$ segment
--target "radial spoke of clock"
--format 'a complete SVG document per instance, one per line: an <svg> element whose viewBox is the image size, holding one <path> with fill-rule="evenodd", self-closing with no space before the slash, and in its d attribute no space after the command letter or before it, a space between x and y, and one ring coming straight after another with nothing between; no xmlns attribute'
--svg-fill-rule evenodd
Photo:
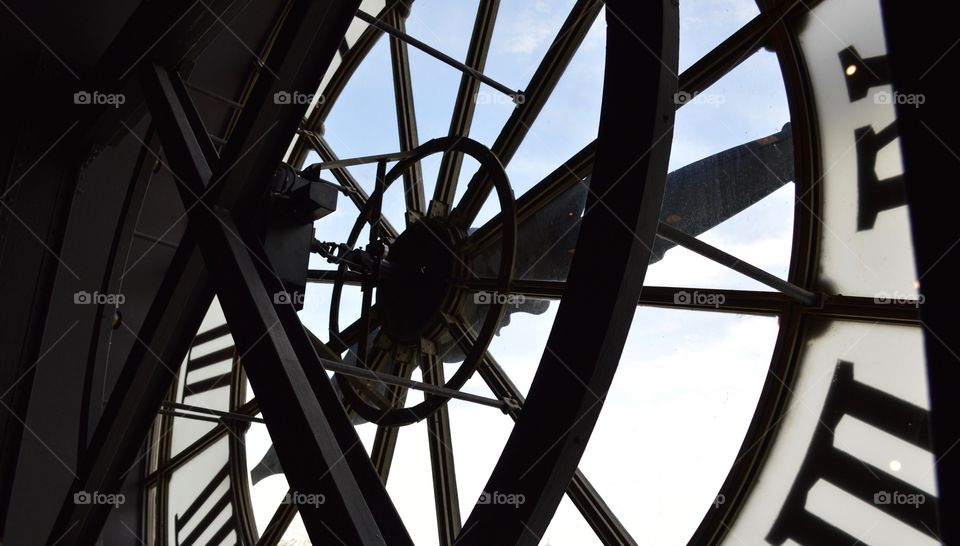
<svg viewBox="0 0 960 546"><path fill-rule="evenodd" d="M373 328L371 309L373 302L374 279L379 275L379 260L374 260L371 273L365 278L361 287L362 295L361 314L360 321L361 325L357 359L360 366L369 367L367 363L368 340ZM386 170L386 161L379 161L377 167L376 176L375 197L370 203L372 212L369 221L369 248L380 247L378 255L382 256L384 252L380 239L380 225L378 220L382 217L384 178ZM340 269L344 270L345 266L341 264Z"/></svg>
<svg viewBox="0 0 960 546"><path fill-rule="evenodd" d="M348 197L359 210L363 210L369 198L366 192L359 183L345 167L335 167L330 170L336 180L345 190ZM307 132L301 131L311 144L323 163L336 162L340 160L329 144L322 136ZM382 233L388 240L396 240L398 232L385 216L381 216L379 221Z"/></svg>
<svg viewBox="0 0 960 546"><path fill-rule="evenodd" d="M391 60L399 137L400 150L405 152L415 149L419 144L414 99L407 44L395 36L390 36ZM414 217L424 214L426 210L422 170L420 163L416 162L402 174L406 208L406 223L410 223ZM405 20L408 15L398 8L387 14L388 22L403 33L405 30Z"/></svg>
<svg viewBox="0 0 960 546"><path fill-rule="evenodd" d="M578 0L564 22L524 91L523 102L517 106L499 134L491 149L503 165L507 165L518 149L539 115L603 6L603 2L596 0ZM461 200L451 214L454 224L463 227L469 227L493 189L493 181L485 169L481 168L472 177Z"/></svg>
<svg viewBox="0 0 960 546"><path fill-rule="evenodd" d="M360 35L340 64L334 71L323 91L324 100L319 102L302 125L303 131L314 134L318 131L322 133L323 123L341 93L355 72L356 68L366 57L384 32L375 26L368 26ZM293 151L290 156L290 165L301 165L308 154L309 146L316 146L309 138L298 138L295 143ZM393 10L406 10L406 2L389 1L378 15L377 19L384 20ZM302 131L301 136L307 136Z"/></svg>
<svg viewBox="0 0 960 546"><path fill-rule="evenodd" d="M692 96L702 92L738 66L764 44L765 36L781 16L775 10L762 12L679 75L679 88ZM582 183L592 173L596 144L593 140L517 199L517 222L523 223L578 183ZM501 218L497 215L480 226L464 243L480 250L498 242ZM677 103L678 109L688 102Z"/></svg>
<svg viewBox="0 0 960 546"><path fill-rule="evenodd" d="M493 33L496 18L499 11L499 0L480 0L467 52L465 64L480 72L484 69ZM447 214L453 205L463 159L463 154L454 152L443 154L433 197L428 213L431 216ZM476 107L476 100L480 84L479 80L465 73L461 78L448 134L452 136L469 136Z"/></svg>
<svg viewBox="0 0 960 546"><path fill-rule="evenodd" d="M661 222L659 228L658 236L685 248L753 279L785 294L803 304L810 305L816 301L817 295L769 273L745 261L708 244L665 223Z"/></svg>
<svg viewBox="0 0 960 546"><path fill-rule="evenodd" d="M400 427L383 425L378 426L371 451L371 459L375 468L383 483L387 483L395 450ZM387 391L387 398L391 408L403 407L406 399L408 388L400 385L389 385ZM405 360L397 360L397 376L410 379L414 367L408 356Z"/></svg>
<svg viewBox="0 0 960 546"><path fill-rule="evenodd" d="M461 528L461 521L448 406L446 404L427 417L427 434L433 480L435 504L440 546L451 546ZM420 364L425 382L439 386L445 383L442 357L427 351L420 351Z"/></svg>
<svg viewBox="0 0 960 546"><path fill-rule="evenodd" d="M578 468L567 488L567 495L594 531L604 544L627 546L636 546L634 539L580 470ZM519 418L524 396L489 352L486 351L477 372L496 397L513 402L507 414L515 421ZM476 342L476 334L469 326L461 322L448 322L448 329L458 340L465 352Z"/></svg>

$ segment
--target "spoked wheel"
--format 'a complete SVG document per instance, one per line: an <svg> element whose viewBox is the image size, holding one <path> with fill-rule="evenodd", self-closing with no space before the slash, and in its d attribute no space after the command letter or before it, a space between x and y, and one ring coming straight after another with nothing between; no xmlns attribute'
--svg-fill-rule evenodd
<svg viewBox="0 0 960 546"><path fill-rule="evenodd" d="M507 176L497 158L483 145L467 138L447 137L428 142L414 150L383 176L381 162L375 191L360 214L341 253L330 308L330 339L345 345L355 343L339 330L340 303L344 274L349 266L341 259L354 250L364 222L370 224L369 258L361 284L364 291L363 306L357 328L358 366L403 376L407 375L411 357L423 367L423 376L442 383L442 354L438 354L441 338L460 340L451 329L464 322L462 315L468 290L461 280L470 273L472 260L467 243L467 230L448 215L418 218L395 240L379 238L379 225L384 220L380 208L385 192L401 175L427 156L438 153L465 153L476 159L491 179L500 205L500 215L504 222L498 274L495 285L499 294L509 294L516 248L516 207ZM404 425L419 421L438 410L448 399L433 396L412 407L396 408L373 405L359 393L355 381L341 374L337 376L347 407L369 421L382 425ZM506 303L498 300L487 305L477 336L460 368L443 386L451 390L459 390L478 368L485 352L502 320ZM373 315L371 290L377 286L377 314ZM377 336L372 342L372 351L367 347L373 325L379 328ZM368 396L372 391L369 383L362 388Z"/></svg>

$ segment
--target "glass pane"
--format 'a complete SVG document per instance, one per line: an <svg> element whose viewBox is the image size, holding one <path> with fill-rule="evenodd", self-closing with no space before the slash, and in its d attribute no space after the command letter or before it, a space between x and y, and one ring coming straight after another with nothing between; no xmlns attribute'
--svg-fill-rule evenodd
<svg viewBox="0 0 960 546"><path fill-rule="evenodd" d="M769 368L772 351L779 330L776 318L712 312L638 308L615 378L580 466L583 472L635 539L647 544L685 544L711 504L734 461L756 408L757 401Z"/></svg>
<svg viewBox="0 0 960 546"><path fill-rule="evenodd" d="M794 160L792 130L783 82L775 54L762 50L751 56L712 86L694 97L677 95L685 104L677 113L669 175L660 220L783 279L788 273L793 237L794 183ZM649 270L646 284L655 285L754 290L773 290L769 287L662 239L657 239L653 252L659 259Z"/></svg>
<svg viewBox="0 0 960 546"><path fill-rule="evenodd" d="M590 28L580 48L574 55L552 93L551 97L532 125L516 153L505 167L515 195L519 197L535 184L588 144L596 139L599 120L606 48L605 35L606 30L602 17L598 17L595 24ZM478 107L476 128L471 134L479 134L489 122L486 118L496 106L493 99ZM488 200L473 225L479 226L499 212L499 204L494 200ZM465 185L474 172L465 169L463 181ZM507 99L507 108L512 110L513 104ZM524 78L518 73L520 79L529 79L529 74ZM515 63L512 70L520 71ZM493 139L485 143L492 145Z"/></svg>
<svg viewBox="0 0 960 546"><path fill-rule="evenodd" d="M684 0L680 5L680 34L679 67L681 72L689 67L758 14L757 4L755 0Z"/></svg>

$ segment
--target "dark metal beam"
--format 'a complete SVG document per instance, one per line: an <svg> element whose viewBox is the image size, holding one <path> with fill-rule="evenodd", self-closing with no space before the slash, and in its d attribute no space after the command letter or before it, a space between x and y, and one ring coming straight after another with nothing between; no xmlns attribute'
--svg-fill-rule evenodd
<svg viewBox="0 0 960 546"><path fill-rule="evenodd" d="M371 452L371 460L382 482L386 484L388 479L394 455L400 427L382 425L377 428ZM406 401L407 387L392 385L387 389L387 397L391 407L402 407ZM398 376L409 380L413 367L411 362L399 362Z"/></svg>
<svg viewBox="0 0 960 546"><path fill-rule="evenodd" d="M90 450L81 457L80 477L65 499L50 541L61 540L60 544L91 544L95 542L110 509L103 505L74 505L72 494L77 491L117 491L124 472L132 466L170 384L172 373L164 367L163 362L180 363L213 297L213 287L192 236L184 237L142 326L136 334L138 341L128 358L103 417L94 433ZM278 41L266 61L278 78L259 79L228 147L210 201L222 194L226 202L255 203L287 148L283 138L263 139L269 130L276 130L278 135L292 135L303 114L299 107L274 104L272 93L283 90L309 93L315 90L359 2L332 9L328 2L311 2L298 0L293 3ZM115 55L139 54L124 43L142 43L149 49L157 42L149 33L153 27L163 36L172 26L163 24L163 14L155 13L158 9L175 18L184 17L192 3L188 2L185 10L178 3L143 7L118 40ZM195 36L184 43L172 41L178 47L197 46ZM214 21L220 14L218 4L208 12ZM105 70L112 70L124 63L110 62ZM179 52L170 50L171 59L178 59ZM186 18L182 22L188 26L197 22ZM175 27L171 35L184 39ZM200 28L200 37L208 30Z"/></svg>
<svg viewBox="0 0 960 546"><path fill-rule="evenodd" d="M322 134L324 121L357 68L363 61L382 35L383 31L371 26L365 29L350 47L346 54L342 56L340 64L334 70L325 88L321 90L324 100L316 105L302 127L305 131ZM305 160L312 144L308 139L303 137L295 139L289 162L293 167L299 167ZM378 15L378 19L385 19L392 10L405 9L406 2L392 1L387 3L383 9Z"/></svg>
<svg viewBox="0 0 960 546"><path fill-rule="evenodd" d="M811 305L815 303L818 296L814 293L788 282L721 250L675 228L664 222L660 222L658 236L738 272L756 281L776 289L806 305Z"/></svg>
<svg viewBox="0 0 960 546"><path fill-rule="evenodd" d="M560 29L526 88L523 103L518 105L502 130L491 149L503 165L508 164L539 115L604 4L599 0L578 0ZM462 199L453 212L455 220L462 226L468 226L476 216L492 190L493 185L488 173L482 168L471 179Z"/></svg>
<svg viewBox="0 0 960 546"><path fill-rule="evenodd" d="M329 169L340 185L348 190L347 195L359 211L363 211L366 206L369 196L359 183L346 168L347 164L338 158L325 139L317 135L311 133L307 135L315 150L323 162L318 168ZM381 216L380 225L385 235L395 240L399 233L386 218ZM383 158L381 155L374 158L361 158L364 163L375 162Z"/></svg>
<svg viewBox="0 0 960 546"><path fill-rule="evenodd" d="M406 152L415 149L419 144L415 106L407 44L395 36L390 37L390 49L400 151ZM420 216L426 212L425 197L421 165L419 162L414 164L403 175L403 183L407 224L412 220L411 214ZM387 21L400 31L405 33L405 19L407 15L400 10L393 10L387 16Z"/></svg>
<svg viewBox="0 0 960 546"><path fill-rule="evenodd" d="M566 489L567 495L603 543L609 545L635 546L636 542L582 472L578 468ZM497 397L506 400L516 400L508 413L515 422L519 417L524 400L523 394L489 352L486 352L477 373ZM476 334L462 324L452 325L454 336L459 340L465 351L476 341Z"/></svg>
<svg viewBox="0 0 960 546"><path fill-rule="evenodd" d="M427 417L428 446L430 455L438 533L440 546L451 546L461 528L461 519L458 494L448 407L444 405ZM442 360L436 355L421 353L421 368L424 378L428 383L439 386L445 382Z"/></svg>
<svg viewBox="0 0 960 546"><path fill-rule="evenodd" d="M323 510L305 504L298 508L312 540L320 542L342 536L361 544L384 544L375 518L349 466L338 464L345 456L330 424L330 420L347 418L341 409L339 415L323 409L304 372L304 366L320 366L317 355L302 329L291 305L275 305L270 295L283 291L283 286L265 266L265 253L260 242L236 224L227 209L210 207L197 197L208 191L213 171L197 140L204 130L189 121L194 117L186 112L193 106L181 104L176 78L172 80L163 69L157 67L144 72L142 84L167 157L180 183L177 187L190 220L189 232L196 235L210 273L219 280L217 292L239 352L245 356L242 362L265 415L270 418L267 425L291 485L298 493L320 495L326 499ZM339 405L330 384L326 395Z"/></svg>
<svg viewBox="0 0 960 546"><path fill-rule="evenodd" d="M485 66L496 19L499 9L499 0L480 0L466 56L465 63L478 72L482 72ZM452 208L463 159L461 153L445 153L442 158L433 198L427 215L445 215ZM480 81L465 74L461 78L448 134L450 136L465 136L469 135L476 106L476 101Z"/></svg>
<svg viewBox="0 0 960 546"><path fill-rule="evenodd" d="M182 104L178 97L178 79L171 80L164 70L156 67L144 72L142 82L165 152L180 183L178 187L190 220L189 232L196 235L209 270L218 280L217 292L239 352L246 356L242 361L249 380L256 390L280 459L291 485L298 493L322 495L326 500L321 511L316 505L298 505L299 510L312 540L319 542L344 537L359 544L384 544L379 525L389 525L390 521L378 522L375 513L386 517L393 508L384 490L361 490L350 466L338 464L345 458L344 445L349 439L333 431L334 422L350 425L330 383L309 382L304 368L321 369L319 358L303 329L292 305L275 305L270 295L283 291L281 283L268 268L262 245L250 229L237 226L229 208L211 207L197 197L208 191L213 173L196 140L204 129L191 125L187 110L193 106ZM241 192L229 203L236 207L245 201ZM268 171L263 165L257 170Z"/></svg>
<svg viewBox="0 0 960 546"><path fill-rule="evenodd" d="M735 68L763 45L771 27L779 21L781 11L761 13L679 75L679 88L692 95L700 93ZM554 199L585 179L592 171L597 141L592 141L517 199L518 224L535 214ZM469 244L476 249L483 249L497 241L500 222L498 215L488 221L471 235ZM682 107L687 101L676 104L677 108Z"/></svg>
<svg viewBox="0 0 960 546"><path fill-rule="evenodd" d="M483 531L463 533L458 540L463 544L538 544L552 518L588 442L605 395L613 379L642 288L658 224L670 150L677 81L679 18L677 5L669 0L639 3L623 0L607 1L607 46L602 105L597 143L597 157L591 184L596 198L588 200L564 298L561 302L546 347L523 409L484 491L523 495L526 503L517 506L494 503L476 505L463 527Z"/></svg>

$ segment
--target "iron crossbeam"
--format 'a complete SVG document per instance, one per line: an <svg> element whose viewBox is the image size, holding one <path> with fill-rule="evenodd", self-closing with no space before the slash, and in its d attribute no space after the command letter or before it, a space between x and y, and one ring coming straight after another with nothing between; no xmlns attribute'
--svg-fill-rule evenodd
<svg viewBox="0 0 960 546"><path fill-rule="evenodd" d="M670 151L677 81L679 18L677 4L671 0L639 3L623 0L607 0L607 46L602 105L597 143L597 155L591 183L597 196L582 218L578 246L569 271L565 296L559 306L545 350L523 409L484 491L523 495L525 502L518 506L498 503L476 504L463 526L466 531L475 525L484 532L463 532L457 541L465 545L498 544L531 545L539 543L572 478L599 416L603 398L611 384L636 309L656 235Z"/></svg>
<svg viewBox="0 0 960 546"><path fill-rule="evenodd" d="M376 371L369 369L328 360L321 359L324 368L329 371L353 377L375 381L387 385L409 388L436 395L475 403L486 406L493 407L505 412L510 408L512 402L489 398L428 383L421 382L403 377Z"/></svg>
<svg viewBox="0 0 960 546"><path fill-rule="evenodd" d="M192 104L181 103L181 82L159 67L152 67L143 74L142 83L167 156L180 183L178 188L190 221L189 232L196 235L205 262L212 275L220 280L217 290L225 314L248 377L255 389L280 459L292 487L300 493L324 495L327 500L322 510L313 504L297 506L313 542L323 542L344 537L358 544L383 544L387 528L403 535L403 527L384 489L361 489L352 466L339 464L350 448L342 431L350 425L330 382L309 381L306 369L320 367L319 359L292 306L273 304L270 294L282 292L283 286L269 268L262 244L250 230L237 225L228 209L199 200L211 182L213 169L199 141L206 132L191 121L197 118L191 114ZM333 430L339 424L340 435Z"/></svg>

